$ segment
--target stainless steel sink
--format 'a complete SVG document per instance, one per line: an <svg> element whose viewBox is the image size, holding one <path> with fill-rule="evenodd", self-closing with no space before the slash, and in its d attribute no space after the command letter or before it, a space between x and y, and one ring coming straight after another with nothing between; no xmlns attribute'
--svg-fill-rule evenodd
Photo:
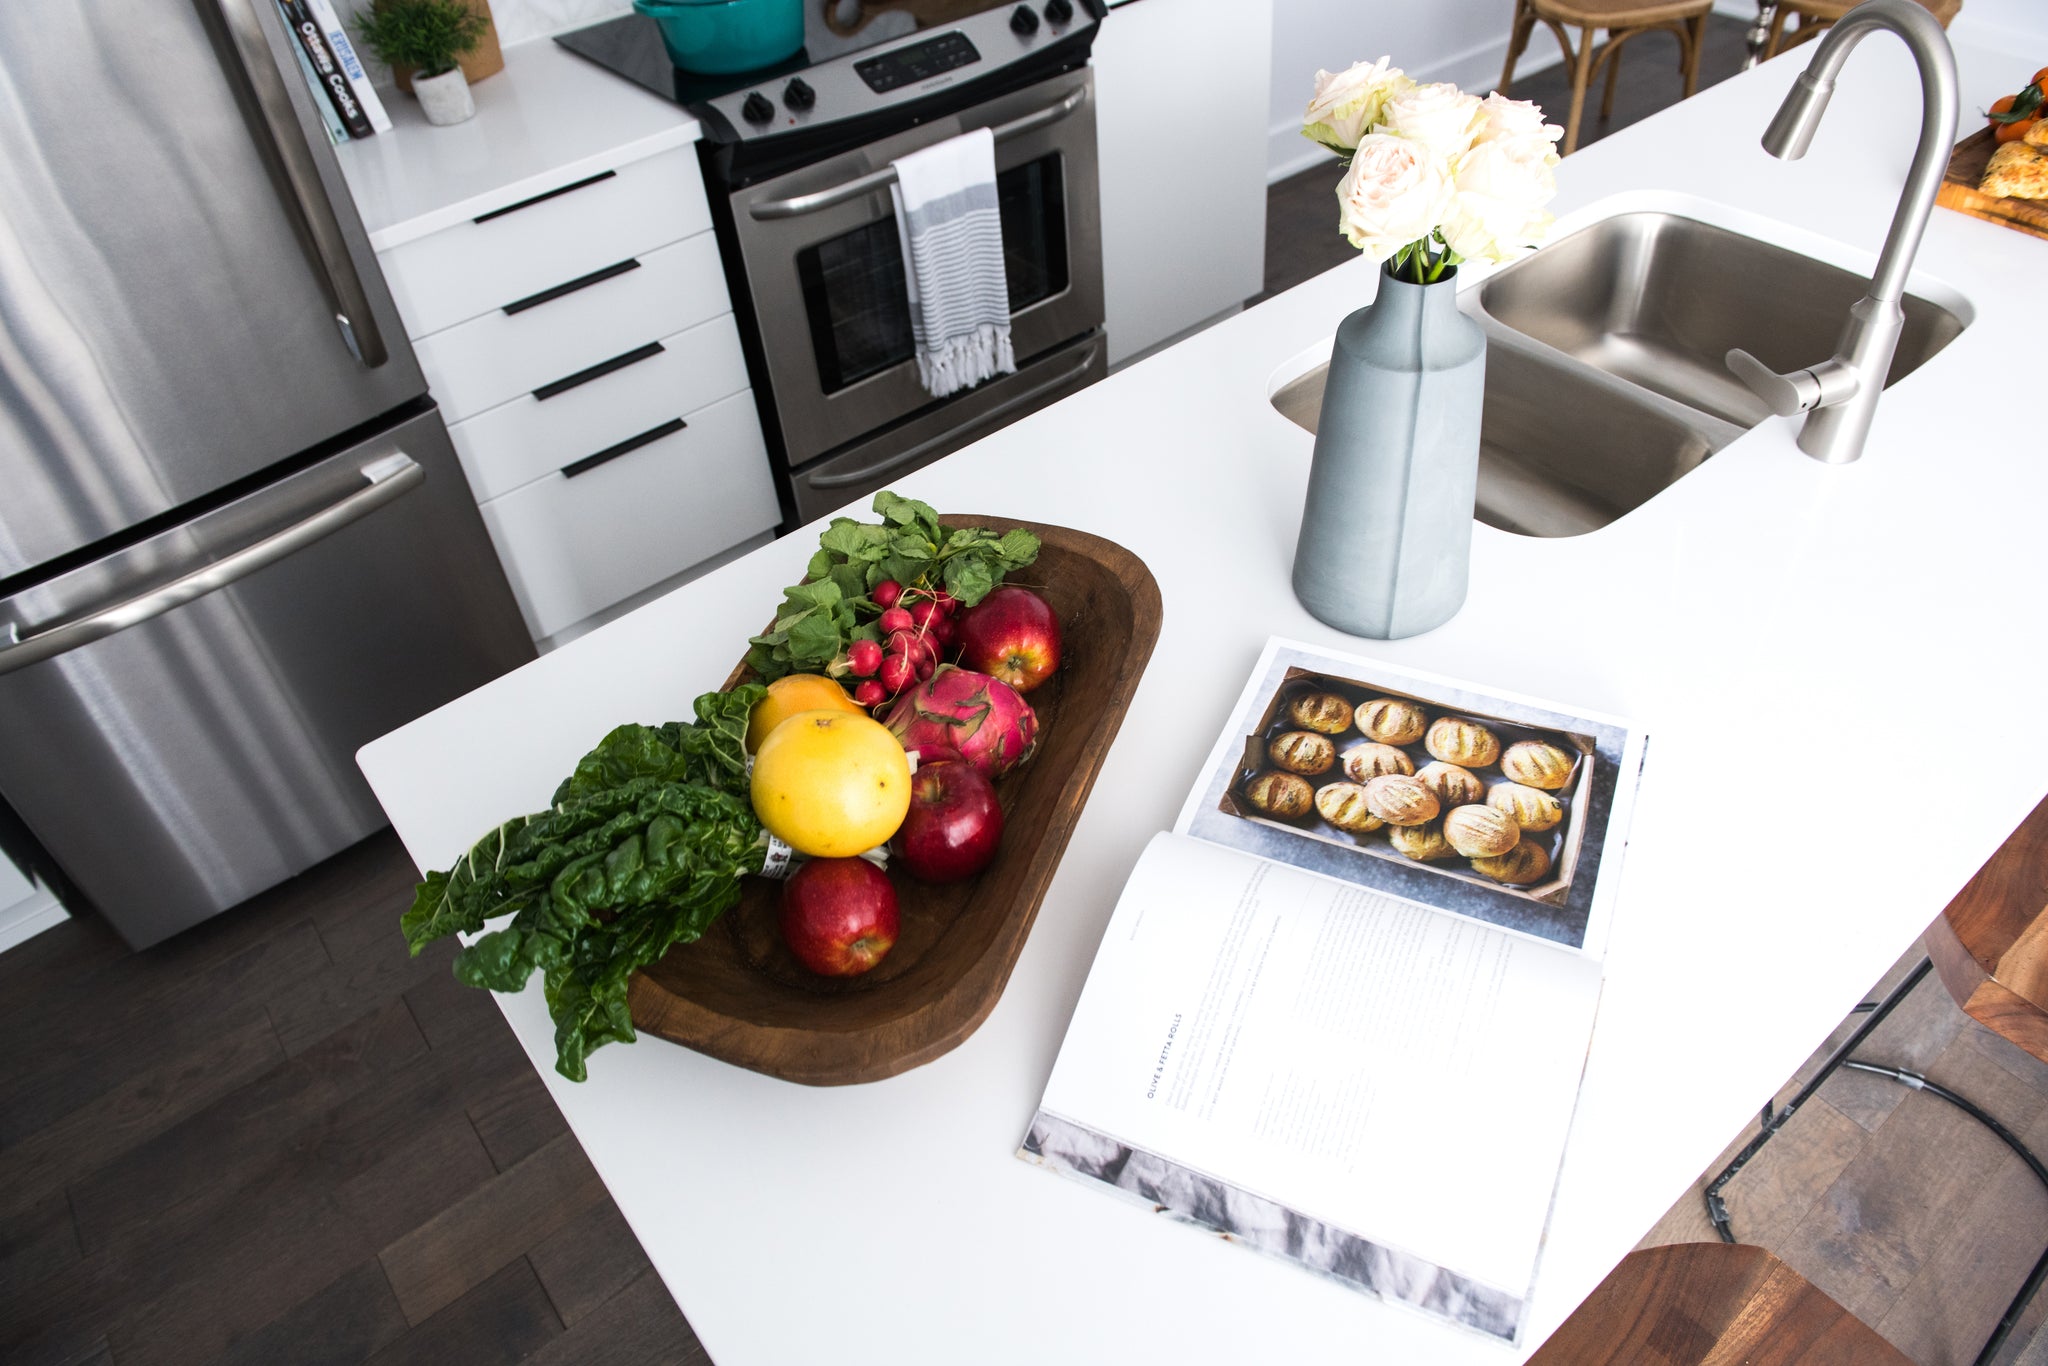
<svg viewBox="0 0 2048 1366"><path fill-rule="evenodd" d="M1548 537L1576 536L1608 524L1681 478L1741 432L1738 428L1698 414L1684 415L1621 382L1490 330L1475 518L1489 525L1518 534ZM1274 390L1270 401L1281 414L1310 432L1315 432L1328 370L1323 364Z"/></svg>
<svg viewBox="0 0 2048 1366"><path fill-rule="evenodd" d="M1867 289L1866 277L1742 234L1671 213L1636 210L1600 220L1514 264L1460 296L1459 306L1487 331L1489 343L1475 518L1503 530L1542 537L1574 536L1602 527L1644 503L1771 413L1726 367L1725 354L1739 346L1778 372L1795 370L1831 353L1849 309ZM1954 341L1965 323L1949 309L1909 293L1903 298L1904 328L1886 383L1894 383ZM1316 429L1327 366L1293 378L1270 394L1277 411L1312 433Z"/></svg>
<svg viewBox="0 0 2048 1366"><path fill-rule="evenodd" d="M1849 309L1868 289L1868 278L1757 239L1666 212L1631 212L1600 220L1500 272L1477 288L1479 309L1496 321L1607 373L1748 429L1771 413L1728 369L1723 357L1732 347L1745 349L1776 371L1796 371L1833 352ZM1963 323L1950 311L1909 292L1903 299L1904 329L1885 383L1890 386L1940 351L1961 332Z"/></svg>

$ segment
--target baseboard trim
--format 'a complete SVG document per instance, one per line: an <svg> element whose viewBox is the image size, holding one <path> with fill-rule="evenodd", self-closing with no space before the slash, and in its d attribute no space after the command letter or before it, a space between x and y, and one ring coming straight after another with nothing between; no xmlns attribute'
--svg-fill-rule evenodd
<svg viewBox="0 0 2048 1366"><path fill-rule="evenodd" d="M39 887L30 897L10 907L0 908L0 953L5 951L69 919L69 915L53 894Z"/></svg>

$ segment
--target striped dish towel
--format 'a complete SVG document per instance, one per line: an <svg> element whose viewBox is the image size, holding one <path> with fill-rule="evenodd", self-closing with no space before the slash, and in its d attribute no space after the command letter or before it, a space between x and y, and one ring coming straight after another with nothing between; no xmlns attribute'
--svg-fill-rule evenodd
<svg viewBox="0 0 2048 1366"><path fill-rule="evenodd" d="M1015 369L991 132L981 128L895 160L897 179L891 190L904 258L914 342L921 381L932 396L941 398Z"/></svg>

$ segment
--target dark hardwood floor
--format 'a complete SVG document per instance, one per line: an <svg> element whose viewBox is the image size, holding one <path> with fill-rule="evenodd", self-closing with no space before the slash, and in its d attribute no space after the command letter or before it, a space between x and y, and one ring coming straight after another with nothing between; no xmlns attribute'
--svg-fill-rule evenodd
<svg viewBox="0 0 2048 1366"><path fill-rule="evenodd" d="M1251 302L1257 302L1355 258L1358 253L1338 232L1334 190L1341 171L1333 159L1269 186L1264 291ZM1597 119L1599 90L1591 90L1580 138L1583 147L1674 104L1683 92L1675 38L1647 34L1627 47L1611 118ZM1725 15L1710 16L1698 81L1702 90L1739 72L1746 53L1746 22ZM1560 126L1570 105L1568 68L1557 65L1516 78L1511 95L1540 104ZM1556 42L1541 28L1533 37L1530 54L1551 56Z"/></svg>
<svg viewBox="0 0 2048 1366"><path fill-rule="evenodd" d="M133 955L95 919L76 918L0 956L0 1265L0 1359L16 1366L344 1363L582 1363L635 1366L707 1360L490 999L454 983L447 944L410 960L396 928L415 875L395 837L384 833L259 899L148 952Z"/></svg>

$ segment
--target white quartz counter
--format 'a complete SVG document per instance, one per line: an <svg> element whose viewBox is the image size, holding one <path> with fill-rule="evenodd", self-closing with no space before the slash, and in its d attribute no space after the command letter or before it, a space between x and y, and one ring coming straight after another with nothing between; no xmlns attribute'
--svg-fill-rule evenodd
<svg viewBox="0 0 2048 1366"><path fill-rule="evenodd" d="M378 89L395 125L391 131L337 147L337 155L374 249L381 251L626 162L698 139L698 121L677 106L543 39L506 49L504 70L472 86L477 115L464 123L439 128L426 122L415 99L388 86Z"/></svg>
<svg viewBox="0 0 2048 1366"><path fill-rule="evenodd" d="M1013 515L1080 527L1117 539L1148 561L1165 594L1165 625L1146 675L1002 1001L974 1037L937 1062L877 1085L815 1091L747 1073L652 1039L598 1054L582 1087L553 1075L551 1030L537 991L500 1004L670 1289L721 1366L815 1362L1506 1362L1516 1354L1159 1219L1013 1159L1117 892L1150 834L1167 826L1266 636L1282 634L1641 719L1652 739L1583 1094L1535 1299L1533 1347L1621 1258L2048 790L2038 593L2048 467L2014 404L1990 396L2041 343L2048 243L1937 209L1914 288L1964 302L1973 320L1957 342L1886 394L1863 461L1829 469L1797 451L1792 422L1771 421L1620 522L1575 540L1534 540L1476 527L1468 605L1437 632L1384 646L1347 640L1306 616L1287 587L1312 442L1268 407L1271 378L1372 294L1374 272L1362 262L1331 272L923 470L899 487L946 510ZM615 722L683 716L693 694L716 686L813 541L805 533L736 562L366 748L361 761L416 860L444 867L496 820L541 805L577 756ZM1902 47L1882 36L1859 48L1806 161L1773 162L1756 142L1806 49L1574 156L1560 170L1562 214L1624 192L1706 211L1859 269L1872 263L1916 140L1918 91ZM1962 53L1965 119L2031 73L2043 53Z"/></svg>

